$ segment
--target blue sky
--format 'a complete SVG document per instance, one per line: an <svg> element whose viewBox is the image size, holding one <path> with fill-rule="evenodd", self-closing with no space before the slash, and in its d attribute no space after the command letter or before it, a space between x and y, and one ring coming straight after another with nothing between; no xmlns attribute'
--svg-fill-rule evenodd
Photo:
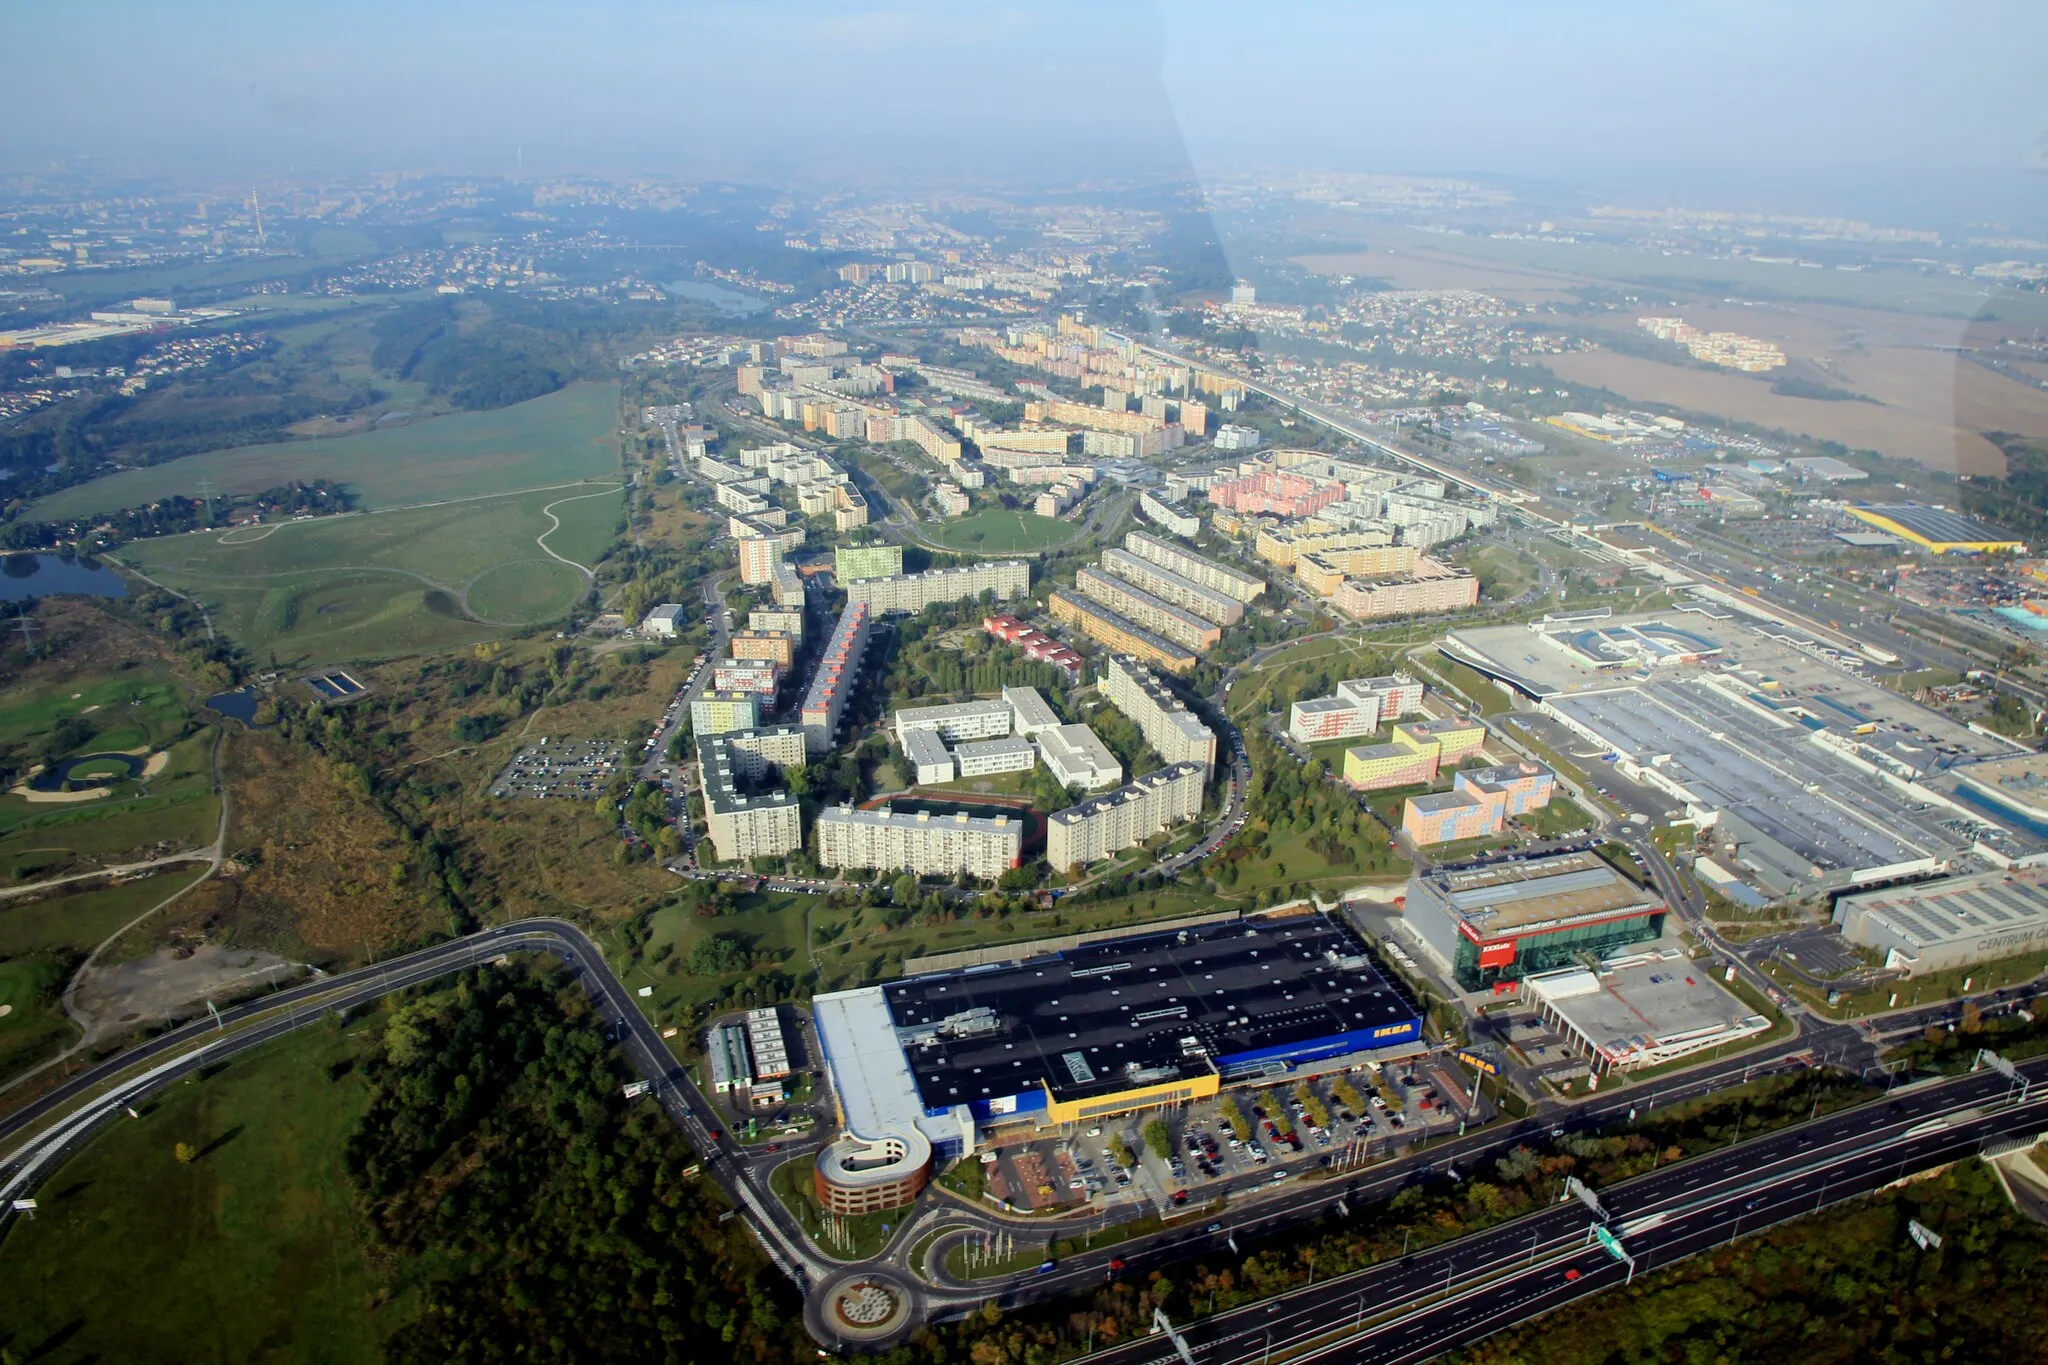
<svg viewBox="0 0 2048 1365"><path fill-rule="evenodd" d="M262 169L315 165L507 170L518 147L533 170L718 174L772 182L814 173L972 181L1002 174L1194 169L1204 177L1270 165L1505 175L1618 186L1645 180L1732 194L1834 184L1910 200L1917 181L2037 194L2048 112L2048 5L1639 0L1635 3L1215 4L784 4L274 3L108 1L15 8L0 65L11 114L0 130L0 165L18 167L81 153L118 163Z"/></svg>

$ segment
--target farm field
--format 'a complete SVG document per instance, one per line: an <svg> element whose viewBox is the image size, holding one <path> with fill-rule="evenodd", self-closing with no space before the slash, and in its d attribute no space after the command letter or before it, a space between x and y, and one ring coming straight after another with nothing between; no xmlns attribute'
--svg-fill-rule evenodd
<svg viewBox="0 0 2048 1365"><path fill-rule="evenodd" d="M160 465L124 471L40 498L27 515L42 519L83 516L144 504L173 494L194 495L202 478L222 492L254 492L294 479L328 478L343 483L363 510L378 510L612 477L619 469L615 429L619 388L611 383L582 383L505 409L441 416L410 425L321 439L251 446L197 454Z"/></svg>
<svg viewBox="0 0 2048 1365"><path fill-rule="evenodd" d="M1033 552L1071 540L1078 534L1078 528L1066 522L1029 513L1000 510L988 510L956 521L925 524L925 534L934 545L957 550L998 553L1007 552Z"/></svg>
<svg viewBox="0 0 2048 1365"><path fill-rule="evenodd" d="M441 504L135 542L121 551L123 561L175 591L191 594L215 613L216 624L254 654L294 666L367 659L461 646L565 614L580 599L588 578L562 558L588 565L610 544L622 497L616 484L593 484Z"/></svg>
<svg viewBox="0 0 2048 1365"><path fill-rule="evenodd" d="M38 1218L13 1221L0 1248L13 1268L0 1316L0 1337L19 1358L49 1361L197 1359L301 1362L375 1360L381 1339L411 1312L407 1292L381 1303L377 1278L364 1257L367 1232L354 1210L343 1157L347 1139L368 1104L368 1089L356 1068L376 1019L342 1028L315 1026L172 1087L141 1108L139 1118L113 1124L44 1183ZM178 1161L180 1143L190 1145L194 1160Z"/></svg>

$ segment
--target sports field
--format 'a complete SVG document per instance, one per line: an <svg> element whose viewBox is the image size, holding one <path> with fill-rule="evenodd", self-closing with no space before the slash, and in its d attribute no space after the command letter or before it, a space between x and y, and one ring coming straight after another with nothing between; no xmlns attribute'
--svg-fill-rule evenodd
<svg viewBox="0 0 2048 1365"><path fill-rule="evenodd" d="M213 613L215 624L260 659L275 654L280 665L298 667L446 649L502 635L505 629L557 619L575 605L590 582L586 571L613 539L623 494L616 482L596 482L446 503L140 541L123 548L118 558L166 587L193 596Z"/></svg>
<svg viewBox="0 0 2048 1365"><path fill-rule="evenodd" d="M67 518L142 505L170 495L198 496L202 479L216 492L254 492L295 479L327 478L344 484L360 509L377 510L615 476L619 461L615 432L619 387L610 383L583 383L506 409L441 416L417 423L348 435L214 451L110 475L39 499L27 514L36 519Z"/></svg>
<svg viewBox="0 0 2048 1365"><path fill-rule="evenodd" d="M1072 540L1079 534L1079 528L1069 523L1035 514L1002 510L988 510L956 521L924 524L924 532L933 544L956 550L998 552L1032 552Z"/></svg>

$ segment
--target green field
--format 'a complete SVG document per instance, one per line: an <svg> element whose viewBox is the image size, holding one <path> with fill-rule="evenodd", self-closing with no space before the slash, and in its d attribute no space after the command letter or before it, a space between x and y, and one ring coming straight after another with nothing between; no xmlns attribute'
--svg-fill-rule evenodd
<svg viewBox="0 0 2048 1365"><path fill-rule="evenodd" d="M379 1303L379 1284L363 1253L367 1234L354 1210L343 1162L345 1141L367 1106L368 1089L353 1070L370 1031L359 1023L344 1031L318 1025L171 1087L141 1109L141 1118L116 1122L41 1185L38 1218L13 1220L0 1247L9 1267L9 1292L0 1298L0 1342L14 1359L54 1362L173 1360L367 1361L378 1359L380 1341L409 1314L410 1295ZM197 1159L181 1164L173 1153L179 1143L191 1144Z"/></svg>
<svg viewBox="0 0 2048 1365"><path fill-rule="evenodd" d="M506 409L441 416L412 425L341 436L219 450L114 474L38 499L27 515L44 519L76 517L142 505L175 494L196 496L202 478L217 492L254 492L296 479L328 478L344 484L362 509L374 510L480 496L616 476L619 462L616 437L618 386L610 383L583 383Z"/></svg>
<svg viewBox="0 0 2048 1365"><path fill-rule="evenodd" d="M259 659L274 653L281 663L296 665L361 660L455 647L503 634L502 629L560 618L581 598L587 579L546 552L588 565L610 544L622 497L616 485L600 483L587 487L528 492L380 512L290 522L252 531L208 532L137 542L123 550L121 559L171 589L192 595L214 612L216 624Z"/></svg>
<svg viewBox="0 0 2048 1365"><path fill-rule="evenodd" d="M924 532L933 545L964 551L1013 552L1037 551L1072 540L1078 535L1078 528L1066 522L1029 513L993 509L950 522L924 524Z"/></svg>

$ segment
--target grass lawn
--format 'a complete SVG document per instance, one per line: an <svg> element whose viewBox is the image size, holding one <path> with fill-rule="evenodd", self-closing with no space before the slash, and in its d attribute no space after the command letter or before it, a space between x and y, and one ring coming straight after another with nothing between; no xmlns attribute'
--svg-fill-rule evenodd
<svg viewBox="0 0 2048 1365"><path fill-rule="evenodd" d="M826 1234L827 1218L815 1199L812 1172L815 1158L801 1156L779 1165L771 1174L771 1189L812 1240L829 1254L846 1261L864 1261L878 1253L910 1210L910 1205L874 1213L832 1218L830 1235Z"/></svg>
<svg viewBox="0 0 2048 1365"><path fill-rule="evenodd" d="M343 483L362 508L375 510L617 476L619 461L616 436L618 385L585 382L512 407L483 412L452 414L408 425L328 438L252 446L193 455L159 465L123 471L54 493L33 505L30 515L40 519L63 519L143 505L173 494L191 495L204 478L219 492L255 492L296 479L328 478Z"/></svg>
<svg viewBox="0 0 2048 1365"><path fill-rule="evenodd" d="M933 544L960 551L1001 553L1037 551L1072 540L1079 534L1078 528L1070 523L1029 513L992 509L950 522L925 524L925 533Z"/></svg>
<svg viewBox="0 0 2048 1365"><path fill-rule="evenodd" d="M200 877L204 863L173 867L155 875L115 885L39 899L13 898L0 902L0 959L40 952L86 952L147 909Z"/></svg>
<svg viewBox="0 0 2048 1365"><path fill-rule="evenodd" d="M12 1221L0 1249L9 1266L9 1292L0 1298L0 1337L18 1358L53 1362L183 1360L364 1361L378 1359L380 1340L406 1319L407 1297L372 1308L379 1286L364 1257L364 1237L343 1172L343 1144L367 1105L368 1089L350 1069L369 1031L359 1024L345 1033L316 1025L164 1092L142 1109L140 1120L118 1120L43 1183L37 1219ZM172 1151L182 1141L199 1151L195 1162L180 1164Z"/></svg>
<svg viewBox="0 0 2048 1365"><path fill-rule="evenodd" d="M129 667L104 676L66 678L28 687L11 686L0 706L0 746L29 746L50 736L65 720L74 720L90 729L90 738L67 748L66 753L106 752L153 746L178 733L187 714L179 687L164 673L144 667Z"/></svg>
<svg viewBox="0 0 2048 1365"><path fill-rule="evenodd" d="M59 1000L66 974L62 964L44 956L0 961L0 1006L8 1011L0 1017L0 1076L8 1076L43 1061L74 1040L78 1032L63 1014Z"/></svg>
<svg viewBox="0 0 2048 1365"><path fill-rule="evenodd" d="M281 663L302 665L368 659L450 648L502 635L502 627L484 621L521 625L555 619L575 605L585 588L582 575L546 554L547 550L587 564L610 543L621 500L615 486L600 483L586 490L550 490L384 512L283 523L265 531L208 532L136 542L122 556L150 577L205 602L222 628L259 659L275 652Z"/></svg>

